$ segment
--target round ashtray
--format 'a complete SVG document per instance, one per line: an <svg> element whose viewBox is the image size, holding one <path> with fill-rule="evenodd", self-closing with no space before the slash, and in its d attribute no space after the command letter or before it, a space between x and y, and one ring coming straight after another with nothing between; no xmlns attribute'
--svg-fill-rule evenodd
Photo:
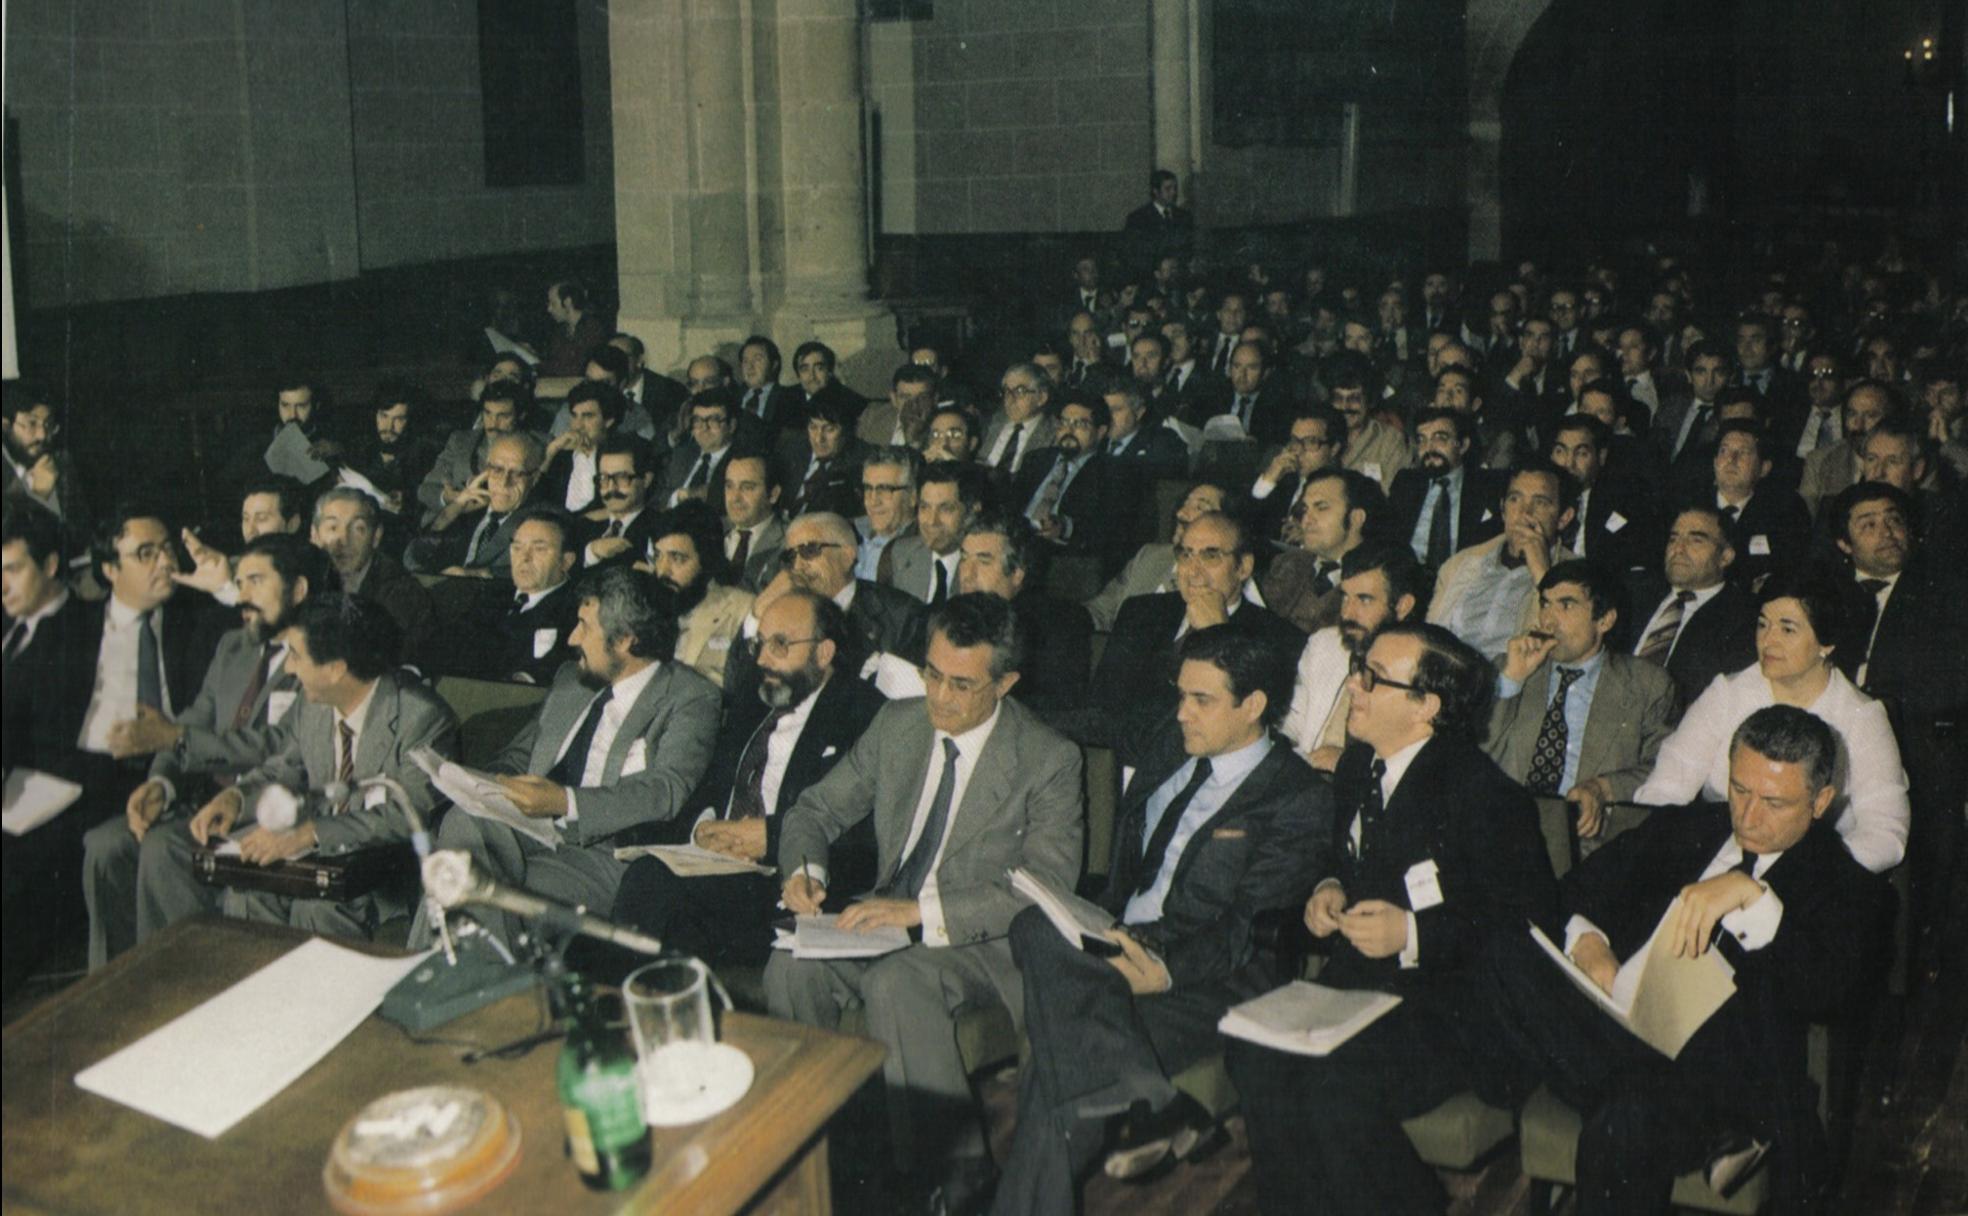
<svg viewBox="0 0 1968 1216"><path fill-rule="evenodd" d="M354 1116L338 1133L323 1171L324 1188L334 1209L352 1216L433 1216L462 1208L492 1191L510 1175L521 1156L520 1128L515 1118L498 1100L478 1089L440 1085L397 1091L373 1101Z"/></svg>

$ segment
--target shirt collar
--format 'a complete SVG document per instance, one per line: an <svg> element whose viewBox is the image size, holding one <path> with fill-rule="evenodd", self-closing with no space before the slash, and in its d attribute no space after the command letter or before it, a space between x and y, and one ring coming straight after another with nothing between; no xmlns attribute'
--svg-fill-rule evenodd
<svg viewBox="0 0 1968 1216"><path fill-rule="evenodd" d="M70 593L63 585L57 589L56 594L47 601L41 608L19 619L17 623L23 623L27 625L31 634L34 627L60 610L68 601Z"/></svg>
<svg viewBox="0 0 1968 1216"><path fill-rule="evenodd" d="M1221 784L1233 789L1242 783L1270 752L1273 743L1268 730L1252 742L1233 751L1210 758L1211 770L1210 784Z"/></svg>
<svg viewBox="0 0 1968 1216"><path fill-rule="evenodd" d="M1384 760L1385 768L1381 781L1384 801L1390 798L1421 749L1433 738L1431 734L1406 746Z"/></svg>
<svg viewBox="0 0 1968 1216"><path fill-rule="evenodd" d="M141 612L125 603L112 594L107 600L107 622L111 628L119 630L128 628L140 618Z"/></svg>
<svg viewBox="0 0 1968 1216"><path fill-rule="evenodd" d="M617 681L611 686L611 703L619 706L624 710L636 701L663 665L661 659L653 662L634 674Z"/></svg>
<svg viewBox="0 0 1968 1216"><path fill-rule="evenodd" d="M375 699L375 692L381 680L371 681L368 688L355 706L347 714L337 709L334 714L337 727L347 725L355 735L360 735L366 724L366 718Z"/></svg>
<svg viewBox="0 0 1968 1216"><path fill-rule="evenodd" d="M833 597L834 601L845 611L851 607L856 593L858 580L850 579L839 593Z"/></svg>
<svg viewBox="0 0 1968 1216"><path fill-rule="evenodd" d="M952 735L939 729L933 730L933 742L935 749L940 751L942 739L952 739L965 759L974 763L1002 714L1003 704L1002 698L986 720L958 735Z"/></svg>

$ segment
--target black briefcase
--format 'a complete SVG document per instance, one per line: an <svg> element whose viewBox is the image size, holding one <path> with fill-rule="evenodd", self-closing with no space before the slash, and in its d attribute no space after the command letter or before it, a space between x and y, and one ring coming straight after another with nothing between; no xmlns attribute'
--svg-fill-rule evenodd
<svg viewBox="0 0 1968 1216"><path fill-rule="evenodd" d="M255 891L288 897L346 902L397 880L412 881L417 869L415 854L409 847L398 845L359 850L330 859L311 856L262 865L245 860L236 854L220 856L211 848L200 848L193 854L193 869L199 881L206 885Z"/></svg>

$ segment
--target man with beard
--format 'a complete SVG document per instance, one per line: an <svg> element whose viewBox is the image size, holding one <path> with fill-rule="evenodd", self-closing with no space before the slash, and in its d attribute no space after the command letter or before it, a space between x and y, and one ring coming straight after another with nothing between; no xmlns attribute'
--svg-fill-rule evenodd
<svg viewBox="0 0 1968 1216"><path fill-rule="evenodd" d="M1409 621L1429 598L1431 578L1407 549L1393 542L1369 541L1349 550L1340 564L1338 586L1340 597L1337 622L1312 634L1301 653L1291 703L1279 729L1317 769L1332 771L1346 742L1346 718L1350 705L1347 679L1354 657L1364 655L1375 637L1387 625Z"/></svg>
<svg viewBox="0 0 1968 1216"><path fill-rule="evenodd" d="M310 534L311 541L330 556L344 593L378 604L395 620L400 630L403 659L414 663L434 639L436 615L429 591L399 563L379 551L382 524L375 499L354 488L340 487L325 492L316 500Z"/></svg>
<svg viewBox="0 0 1968 1216"><path fill-rule="evenodd" d="M343 445L329 435L327 411L319 388L311 378L295 374L287 374L278 378L276 385L276 422L271 429L258 435L249 433L238 437L234 450L218 477L219 486L234 494L245 485L278 471L267 463L266 451L281 430L291 424L297 426L308 444L308 456L333 465L345 455Z"/></svg>
<svg viewBox="0 0 1968 1216"><path fill-rule="evenodd" d="M717 518L704 503L686 503L658 517L652 527L651 564L655 577L674 594L679 633L673 658L723 688L728 661L754 599L752 591L730 584L734 569L724 556Z"/></svg>
<svg viewBox="0 0 1968 1216"><path fill-rule="evenodd" d="M0 415L4 420L4 460L0 460L0 491L10 508L17 501L29 501L53 513L72 537L86 538L91 530L85 494L76 475L71 454L55 445L62 428L61 412L45 393L22 384L6 396Z"/></svg>
<svg viewBox="0 0 1968 1216"><path fill-rule="evenodd" d="M458 499L483 470L492 443L502 436L520 431L533 401L530 391L523 382L501 379L488 381L479 399L480 411L476 425L453 431L416 491L422 522L426 526L453 501Z"/></svg>
<svg viewBox="0 0 1968 1216"><path fill-rule="evenodd" d="M613 567L592 575L582 586L577 625L570 642L579 658L562 666L540 711L490 767L522 814L554 824L559 846L552 849L493 821L462 814L446 815L438 831L437 847L468 851L475 869L495 880L608 917L627 864L614 859L614 846L633 829L672 820L685 811L687 796L704 774L719 725L718 690L699 674L664 658L676 650L675 595L667 586L632 569ZM478 912L492 930L510 943L514 927L505 913ZM428 944L432 932L421 909L410 937L413 945Z"/></svg>
<svg viewBox="0 0 1968 1216"><path fill-rule="evenodd" d="M1400 432L1374 416L1378 385L1367 360L1342 353L1329 358L1321 375L1332 407L1346 422L1347 430L1342 457L1345 467L1365 473L1390 489L1396 474L1410 464L1410 445Z"/></svg>
<svg viewBox="0 0 1968 1216"><path fill-rule="evenodd" d="M1130 555L1137 532L1135 514L1143 496L1142 488L1123 476L1118 465L1106 456L1105 444L1111 421L1110 409L1101 397L1089 391L1068 390L1059 415L1052 450L1035 453L1013 482L1009 505L1023 512L1037 536L1057 553L1091 555L1099 561L1103 580L1118 572Z"/></svg>
<svg viewBox="0 0 1968 1216"><path fill-rule="evenodd" d="M921 460L930 463L947 461L962 464L970 464L976 461L983 437L983 428L977 417L962 407L948 405L938 407L932 412L919 449Z"/></svg>
<svg viewBox="0 0 1968 1216"><path fill-rule="evenodd" d="M846 616L833 601L797 589L786 592L762 615L758 634L751 642L757 665L756 695L732 700L704 778L686 805L699 811L689 837L698 846L741 860L768 864L776 855L784 811L848 753L886 700L839 665L850 636ZM680 878L654 857L630 865L618 895L614 918L656 936L669 948L715 964L762 964L768 956L779 893L777 879L758 873ZM871 885L875 863L872 821L866 821L833 844L829 855L835 874L828 904L842 906Z"/></svg>
<svg viewBox="0 0 1968 1216"><path fill-rule="evenodd" d="M384 496L384 508L393 516L404 517L415 507L417 490L436 460L437 451L422 429L430 409L429 397L418 386L396 380L379 385L372 402L374 433L356 444L348 466L369 480Z"/></svg>
<svg viewBox="0 0 1968 1216"><path fill-rule="evenodd" d="M543 452L541 443L529 433L502 434L488 447L485 468L428 523L426 535L412 541L405 551L404 566L416 573L441 573L450 577L496 578L506 575L507 553L518 510L526 503L541 475Z"/></svg>
<svg viewBox="0 0 1968 1216"><path fill-rule="evenodd" d="M189 871L194 844L183 811L203 803L217 784L226 784L273 752L277 728L291 718L299 687L288 665L287 630L299 605L313 592L332 590L335 582L326 554L295 536L273 532L250 540L234 572L242 624L223 635L194 700L174 721L150 706L138 705L135 717L110 726L110 752L118 761L149 755L148 778L129 795L123 817L106 820L84 835L83 893L89 912L89 966L92 971L176 920L220 910L219 889L194 882L141 883L141 874L154 870Z"/></svg>
<svg viewBox="0 0 1968 1216"><path fill-rule="evenodd" d="M597 481L599 488L599 511L588 513L588 534L593 537L581 548L581 564L590 569L607 564L629 564L645 555L658 514L649 507L648 498L654 482L654 456L650 445L638 436L615 434L603 440L596 450Z"/></svg>
<svg viewBox="0 0 1968 1216"><path fill-rule="evenodd" d="M1478 434L1474 415L1439 405L1420 414L1415 425L1416 464L1396 475L1389 496L1397 534L1408 541L1417 559L1438 571L1455 553L1493 537L1501 530L1500 505L1505 475L1473 464L1469 459Z"/></svg>

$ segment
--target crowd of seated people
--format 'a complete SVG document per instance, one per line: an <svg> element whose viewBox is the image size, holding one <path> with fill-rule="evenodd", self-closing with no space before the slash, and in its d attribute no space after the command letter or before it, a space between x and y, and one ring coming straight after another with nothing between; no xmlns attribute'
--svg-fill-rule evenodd
<svg viewBox="0 0 1968 1216"><path fill-rule="evenodd" d="M1897 933L1921 983L1945 924L1963 830L1968 564L1968 289L1882 262L1717 265L1665 254L1566 269L1426 266L1378 280L1331 265L1206 267L1181 243L1144 261L1080 256L1031 305L1040 323L1002 367L966 369L934 345L900 353L883 397L856 394L824 342L798 344L786 384L779 344L760 335L661 375L576 282L550 288L552 397L517 353L487 363L451 433L427 388L392 380L349 418L305 375L269 384L271 434L298 427L315 479L282 475L260 427L220 469L217 523L166 503L117 501L107 472L77 467L59 399L25 385L5 397L5 761L79 782L75 807L5 846L9 992L39 965L46 909L86 908L92 969L199 912L424 944L435 929L399 880L339 901L201 885L191 857L228 839L248 865L409 849L401 811L372 799L261 823L261 791L395 778L449 847L497 879L642 928L721 967L756 968L771 1013L831 1027L853 1011L883 1046L888 1149L908 1201L927 1210L1072 1213L1090 1172L1148 1178L1220 1140L1175 1075L1226 1052L1218 1017L1299 965L1260 923L1302 924L1326 985L1399 993L1401 1009L1323 1059L1229 1046L1263 1211L1441 1211L1440 1185L1404 1140L1400 1122L1466 1089L1505 1104L1546 1083L1580 1110L1580 1211L1653 1210L1731 1134L1761 1144L1783 1210L1806 1210L1824 1183L1814 1101L1800 1098L1804 1029L1876 1000ZM1680 947L1728 952L1741 991L1680 1060L1647 1055L1585 1023L1524 1014L1572 999L1521 957L1531 920L1605 986L1678 895ZM1011 1153L992 1161L955 1023L977 1007L998 1007L1025 1040ZM780 908L908 930L910 946L874 959L807 961L768 948ZM424 748L486 768L559 846L447 808L411 753ZM443 679L533 686L524 726L468 756ZM1111 952L1069 944L1009 886L1013 867L1112 913ZM684 879L621 845L689 842L778 872ZM1555 878L1538 806L1560 806L1580 867ZM1162 181L1130 232L1162 242L1179 209ZM1693 1062L1750 1060L1726 1094Z"/></svg>

